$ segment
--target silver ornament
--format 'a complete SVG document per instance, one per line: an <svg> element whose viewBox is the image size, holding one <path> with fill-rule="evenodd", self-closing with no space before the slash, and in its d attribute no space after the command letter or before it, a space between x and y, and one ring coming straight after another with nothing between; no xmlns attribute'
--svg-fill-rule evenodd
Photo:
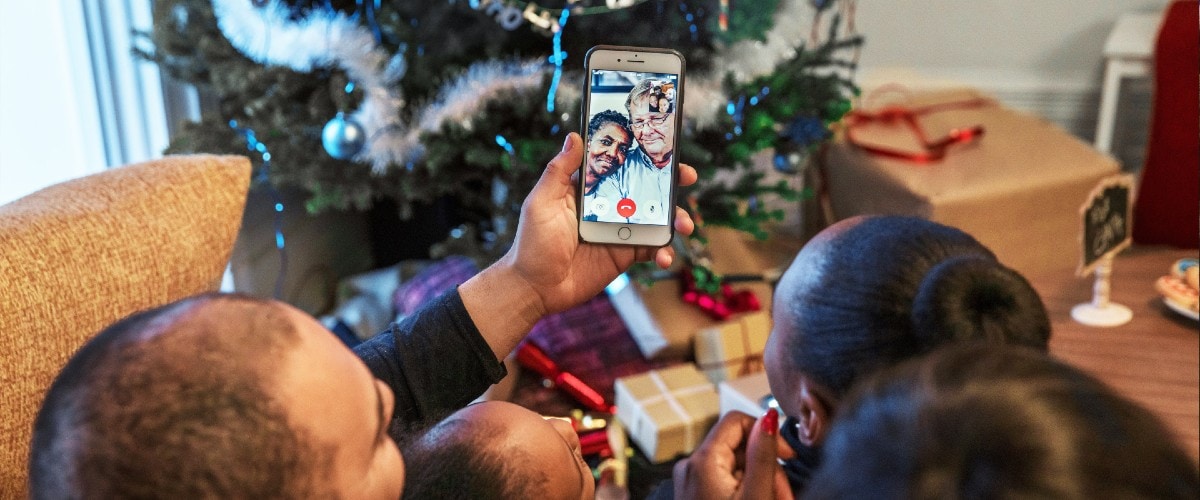
<svg viewBox="0 0 1200 500"><path fill-rule="evenodd" d="M351 159L361 151L365 145L366 139L366 133L362 126L354 120L345 118L344 113L339 112L334 118L327 122L322 131L322 144L329 155L334 158L342 160Z"/></svg>

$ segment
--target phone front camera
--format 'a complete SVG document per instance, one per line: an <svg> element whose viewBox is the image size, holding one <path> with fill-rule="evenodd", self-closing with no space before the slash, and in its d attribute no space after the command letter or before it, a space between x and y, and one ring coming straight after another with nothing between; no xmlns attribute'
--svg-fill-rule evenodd
<svg viewBox="0 0 1200 500"><path fill-rule="evenodd" d="M622 61L619 57L617 61L620 62Z"/></svg>

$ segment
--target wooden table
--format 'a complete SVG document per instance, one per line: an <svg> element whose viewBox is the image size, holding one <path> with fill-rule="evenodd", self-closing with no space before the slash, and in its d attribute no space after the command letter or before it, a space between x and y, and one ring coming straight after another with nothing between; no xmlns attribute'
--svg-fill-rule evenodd
<svg viewBox="0 0 1200 500"><path fill-rule="evenodd" d="M1168 272L1169 266L1177 259L1197 256L1196 250L1182 250L1159 247L1134 247L1117 256L1113 266L1111 300L1133 309L1133 320L1127 324L1111 328L1090 327L1076 322L1070 316L1071 307L1091 300L1093 278L1077 278L1071 268L1027 277L1041 295L1050 314L1053 331L1049 348L1053 355L1097 377L1125 396L1139 403L1161 418L1193 459L1200 459L1200 324L1167 308L1153 287L1154 281Z"/></svg>

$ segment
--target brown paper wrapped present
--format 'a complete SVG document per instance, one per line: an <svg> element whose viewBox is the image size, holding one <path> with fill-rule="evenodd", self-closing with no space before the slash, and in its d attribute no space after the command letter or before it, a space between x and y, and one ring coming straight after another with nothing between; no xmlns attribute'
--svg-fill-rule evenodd
<svg viewBox="0 0 1200 500"><path fill-rule="evenodd" d="M652 462L659 463L669 460L680 454L690 453L701 443L718 416L719 404L715 387L691 364L683 364L618 379L614 386L617 410L616 415L628 432L632 440Z"/></svg>
<svg viewBox="0 0 1200 500"><path fill-rule="evenodd" d="M762 356L771 328L771 319L768 311L759 311L735 316L722 324L700 330L695 337L695 354L696 364L715 385L724 381L763 371Z"/></svg>
<svg viewBox="0 0 1200 500"><path fill-rule="evenodd" d="M981 127L983 134L969 141L949 143L940 159L924 162L890 156L879 151L922 152L913 127L903 120L878 120L851 128L856 145L848 141L845 128L832 140L823 165L831 208L835 220L862 214L895 214L919 216L965 230L994 251L1002 262L1026 274L1042 270L1070 267L1079 261L1080 243L1078 208L1098 181L1119 171L1117 162L1059 127L1039 117L1009 109L1000 104L953 106L987 97L969 88L913 93L907 101L889 103L911 109L933 106L945 106L915 116L916 124L930 142L954 135L953 131Z"/></svg>
<svg viewBox="0 0 1200 500"><path fill-rule="evenodd" d="M693 340L697 331L719 325L723 322L711 318L697 307L682 300L682 287L678 280L663 280L647 285L619 278L607 290L613 305L626 324L643 355L648 359L686 359L692 352ZM777 276L791 261L800 247L800 242L781 238L761 242L743 232L721 227L708 227L705 231L709 241L708 247L713 271L723 276L742 275ZM754 294L764 309L768 309L772 299L772 284L766 281L741 281L731 285L735 291L749 290Z"/></svg>
<svg viewBox="0 0 1200 500"><path fill-rule="evenodd" d="M627 280L619 285L610 285L609 292L613 306L621 316L642 353L648 359L685 359L692 350L692 344L695 334L704 329L719 325L720 321L711 318L696 306L683 301L681 297L681 284L676 280L667 280L656 282L649 286ZM765 308L771 301L771 285L764 282L737 283L734 290L751 290Z"/></svg>

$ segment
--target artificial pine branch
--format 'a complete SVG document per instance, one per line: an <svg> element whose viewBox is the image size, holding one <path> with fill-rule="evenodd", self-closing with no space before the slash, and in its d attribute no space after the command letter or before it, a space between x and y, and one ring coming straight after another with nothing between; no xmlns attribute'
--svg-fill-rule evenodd
<svg viewBox="0 0 1200 500"><path fill-rule="evenodd" d="M281 187L298 187L311 193L305 207L311 212L346 208L364 209L382 197L394 199L403 217L414 206L450 196L473 219L468 236L484 239L489 252L503 252L504 237L495 226L497 220L516 220L521 200L569 131L577 130L579 105L562 106L552 114L545 111L547 84L531 91L506 94L483 104L475 115L420 135L424 155L410 165L391 165L379 173L368 165L331 158L323 150L320 137L323 125L340 111L354 111L362 101L362 92L344 93L347 75L338 68L319 68L306 72L260 64L241 54L220 32L209 0L161 0L155 3L153 32L145 33L155 47L141 55L158 63L168 76L193 84L216 105L200 122L186 125L167 151L245 153L245 142L228 128L230 119L256 131L258 138L269 146L273 156L269 182ZM828 126L848 110L848 97L859 92L852 79L854 62L843 54L862 46L862 37L838 38L839 19L835 14L826 42L812 49L800 46L793 57L780 62L773 72L740 84L726 77L725 90L732 100L772 89L759 105L746 109L740 124L723 114L709 127L681 131L678 157L700 170L701 182L683 193L695 195L706 223L733 227L764 237L763 224L783 214L755 209L747 201L775 197L791 200L799 195L782 183L768 184L752 170L751 157L763 150L809 151L824 138L814 138L812 144L797 144L788 127L804 116ZM471 9L467 2L389 2L377 11L381 46L404 57L408 70L395 88L408 104L395 119L406 123L467 67L481 60L544 59L550 50L550 38L526 25L507 32L483 11ZM709 70L721 45L762 38L774 22L795 22L773 18L780 0L739 0L732 2L728 32L717 28L718 0L679 2L652 0L602 14L572 16L561 36L568 58L565 79L583 80L578 71L587 48L597 44L674 47L686 55L690 74L702 74ZM330 6L352 14L360 2L349 0L289 0L293 18L300 20ZM742 178L731 187L711 181L717 172L736 171ZM506 186L511 195L498 204L491 194L494 180ZM495 140L502 135L513 148L511 156ZM542 7L561 8L567 1L545 0ZM727 137L737 124L743 133Z"/></svg>

